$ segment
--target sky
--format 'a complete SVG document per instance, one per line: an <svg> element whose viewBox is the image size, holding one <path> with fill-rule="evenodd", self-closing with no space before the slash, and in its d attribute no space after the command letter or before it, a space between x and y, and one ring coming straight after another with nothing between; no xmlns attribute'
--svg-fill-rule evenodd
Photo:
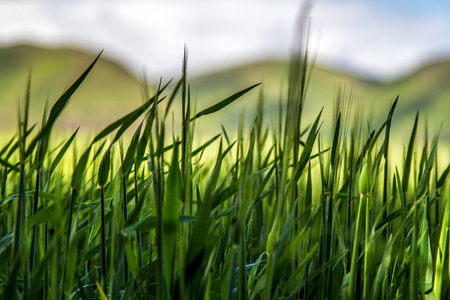
<svg viewBox="0 0 450 300"><path fill-rule="evenodd" d="M151 76L173 76L180 73L184 46L188 48L188 71L192 74L199 74L222 68L273 58L288 58L294 46L294 38L302 1L284 0L232 0L228 1L210 0L155 0L151 1L135 0L124 1L114 0L41 0L27 1L0 0L0 48L25 42L44 46L73 46L97 53L104 49L104 54L118 61L136 74L145 72ZM317 56L317 64L343 69L377 79L390 79L413 70L428 61L450 56L450 0L400 0L394 1L376 0L317 0L312 2L310 13L310 48Z"/></svg>

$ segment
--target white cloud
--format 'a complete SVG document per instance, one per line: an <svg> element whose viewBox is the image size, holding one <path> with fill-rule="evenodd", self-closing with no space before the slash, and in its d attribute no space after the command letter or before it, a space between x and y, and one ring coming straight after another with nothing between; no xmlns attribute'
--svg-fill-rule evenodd
<svg viewBox="0 0 450 300"><path fill-rule="evenodd" d="M144 69L154 74L171 72L179 69L185 42L188 46L190 55L189 62L193 69L198 71L229 65L231 60L235 62L258 58L269 55L281 55L287 52L298 4L290 2L284 2L276 6L267 1L227 2L201 1L133 1L129 2L115 1L110 2L100 1L81 1L61 2L53 1L27 2L1 4L0 14L4 24L0 30L0 43L9 44L24 40L46 44L79 44L96 52L105 47L105 53L117 57L136 71Z"/></svg>
<svg viewBox="0 0 450 300"><path fill-rule="evenodd" d="M321 22L321 40L319 50L319 56L322 60L345 66L350 69L361 71L380 77L393 77L411 70L440 53L450 55L450 42L449 35L446 31L450 26L450 18L440 14L436 15L426 14L410 14L405 11L403 6L395 6L389 10L381 9L373 2L352 1L338 2L329 1L317 5L313 13L313 18Z"/></svg>
<svg viewBox="0 0 450 300"><path fill-rule="evenodd" d="M203 0L189 1L174 0L170 1L100 1L47 1L0 1L0 45L6 45L22 41L36 42L46 45L59 44L80 45L95 52L105 49L105 54L118 59L137 73L144 69L152 76L171 76L179 72L184 44L189 48L189 71L195 73L270 56L287 57L291 47L296 19L300 5L295 1L263 1L259 0L239 1L207 1ZM320 35L318 61L330 63L376 76L394 76L417 66L431 54L450 52L450 40L446 31L450 26L450 17L442 13L435 15L428 13L408 12L398 5L389 9L370 1L345 1L317 0L312 10L313 35Z"/></svg>

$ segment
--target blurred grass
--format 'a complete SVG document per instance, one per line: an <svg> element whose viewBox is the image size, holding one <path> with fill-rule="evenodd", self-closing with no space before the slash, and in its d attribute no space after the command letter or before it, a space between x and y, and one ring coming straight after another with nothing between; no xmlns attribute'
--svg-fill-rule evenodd
<svg viewBox="0 0 450 300"><path fill-rule="evenodd" d="M324 120L332 120L334 103L340 89L346 94L352 94L353 109L364 111L366 117L373 122L382 122L384 118L384 110L386 106L390 106L396 95L400 95L402 100L397 108L397 112L392 124L398 129L393 134L395 138L402 138L407 135L407 127L416 111L420 110L423 117L429 121L430 129L436 130L440 127L442 121L447 119L450 108L450 87L448 83L450 79L450 61L440 61L425 66L406 76L390 81L381 82L316 65L312 71L305 103L305 111L317 111L324 106ZM284 97L287 92L288 69L289 63L285 61L268 61L232 68L192 79L192 89L200 95L198 103L214 103L217 95L225 93L233 87L242 86L242 82L250 82L254 80L263 82L262 88L266 101L266 109L269 117L276 112L280 95ZM257 96L252 96L240 105L223 112L223 116L214 116L215 121L223 122L232 128L236 128L240 112L245 108L248 121L255 115L251 108L256 106ZM443 128L441 139L447 141L450 137L450 130ZM316 117L312 114L305 114L305 123L311 123ZM406 143L407 139L403 139L399 142ZM418 131L423 133L423 126Z"/></svg>
<svg viewBox="0 0 450 300"><path fill-rule="evenodd" d="M437 130L441 125L442 120L446 120L450 104L448 100L450 96L450 60L431 63L403 77L389 81L381 82L316 65L312 72L305 103L305 111L318 111L322 107L326 107L323 114L324 120L332 120L334 101L340 89L346 95L352 94L354 110L364 111L370 122L378 123L384 120L384 108L390 105L395 95L400 95L401 99L392 125L397 129L393 134L393 142L406 143L408 134L406 129L412 120L412 116L418 109L422 113L422 123L427 122L431 130ZM47 99L52 103L67 87L67 83L75 79L73 74L81 72L83 67L93 59L94 55L71 49L45 49L32 46L16 46L0 50L0 104L3 108L0 114L0 125L3 131L15 132L15 115L10 113L16 110L16 103L19 97L17 91L22 91L31 70L32 76L30 111L30 124L39 122ZM120 117L124 107L134 108L143 102L141 80L113 61L106 58L101 58L96 68L92 71L91 80L80 87L63 119L58 121L60 127L72 130L81 125L81 134L86 134L83 128L93 130L101 128ZM289 61L269 60L217 71L190 79L190 87L197 112L222 100L223 96L244 88L255 82L263 82L261 90L265 97L265 110L269 120L275 118L280 97L286 99ZM218 116L205 116L197 125L196 130L201 141L220 131L222 123L230 132L235 132L241 115L245 110L245 118L247 125L253 120L259 95L255 93L244 100L228 107ZM450 130L444 126L441 135L441 140L450 140ZM313 114L304 114L305 124L314 122ZM175 115L179 113L178 105L172 105ZM180 126L180 120L174 119L175 128ZM419 134L423 134L423 123L418 130Z"/></svg>
<svg viewBox="0 0 450 300"><path fill-rule="evenodd" d="M236 77L218 79L233 88L213 96L218 87L199 99L198 109L191 109L191 87L186 77L186 51L184 58L182 78L172 87L169 81L161 81L154 93L145 94L146 102L134 109L121 107L129 113L113 121L89 139L67 134L65 142L55 146L49 138L63 109L70 106L69 100L98 60L100 54L43 116L41 128L31 133L28 111L31 92L27 84L24 100L19 101L18 134L0 150L0 291L6 299L62 299L66 298L111 299L316 299L448 299L448 238L449 208L447 179L450 165L438 149L439 132L422 125L418 113L400 132L407 132L403 151L391 147L397 127L390 120L398 106L393 96L383 108L384 118L379 123L375 112L368 122L361 114L364 104L355 100L356 110L350 106L356 94L339 88L330 106L333 113L323 114L323 108L311 113L304 105L308 83L308 51L300 45L291 62L289 75L286 79L288 93L279 101L257 96L255 78L246 78L254 84L240 89L242 82L230 83ZM252 103L251 95L257 99L254 119L246 130L241 108ZM227 117L239 108L239 126L222 127L218 117L223 111ZM194 141L197 126L203 133L220 126L205 145ZM170 127L172 100L181 93L181 100L172 102L178 109L178 127ZM126 132L134 134L130 142L121 138ZM278 112L278 119L267 121L272 112ZM424 138L418 135L419 128L425 128ZM104 106L96 115L108 114ZM135 131L131 129L133 123L140 123ZM65 170L70 161L73 170ZM329 91L318 88L318 93Z"/></svg>

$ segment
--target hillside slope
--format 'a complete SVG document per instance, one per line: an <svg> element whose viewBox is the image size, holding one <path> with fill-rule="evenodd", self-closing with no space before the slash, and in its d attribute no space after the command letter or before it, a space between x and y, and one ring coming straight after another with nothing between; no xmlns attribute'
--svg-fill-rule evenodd
<svg viewBox="0 0 450 300"><path fill-rule="evenodd" d="M318 66L313 67L305 104L305 123L312 122L322 107L324 107L324 130L331 127L336 99L339 92L344 99L352 98L351 104L353 112L365 115L376 127L384 121L395 98L399 95L399 101L393 121L395 130L393 136L406 139L411 131L416 111L420 110L421 125L419 132L423 131L426 118L432 135L449 116L450 106L450 61L438 61L425 66L408 75L392 81L380 82L333 70ZM218 100L220 95L226 95L258 82L263 82L262 89L266 104L266 110L269 115L277 112L278 100L281 94L286 99L289 66L288 62L273 61L234 68L197 78L192 81L193 90L198 92L199 109ZM240 105L236 104L227 109L228 115L213 117L216 123L225 122L236 124L239 115L245 108L248 113L252 111L258 97L258 92L245 98ZM442 138L450 139L450 129L444 126L442 132Z"/></svg>
<svg viewBox="0 0 450 300"><path fill-rule="evenodd" d="M192 88L199 101L199 110L218 101L221 97L230 95L255 83L262 82L261 88L257 91L253 91L238 103L234 104L225 110L226 115L209 117L218 123L226 122L235 128L240 115L245 110L248 122L252 120L251 116L261 92L265 100L266 116L268 120L277 114L280 96L284 101L286 99L288 80L289 63L285 61L267 61L261 63L243 66L222 71L197 78L192 80ZM332 118L334 103L339 88L341 88L345 95L349 94L353 85L359 86L354 95L360 98L364 95L370 94L372 90L378 86L376 83L347 74L316 66L312 70L312 74L305 103L305 123L311 122L315 118L322 107L324 107L324 119Z"/></svg>
<svg viewBox="0 0 450 300"><path fill-rule="evenodd" d="M427 65L404 77L388 82L378 82L319 66L313 68L305 105L304 124L310 123L324 106L324 130L331 129L335 100L340 89L344 98L352 97L352 110L369 118L375 127L379 125L386 116L393 100L400 94L400 99L394 118L394 136L407 139L417 110L421 111L421 129L427 117L432 134L447 118L450 106L450 61L441 61ZM31 97L32 122L40 122L46 99L52 105L61 94L82 72L94 58L96 54L87 54L73 49L45 49L28 46L18 46L0 50L0 126L4 129L15 129L17 121L17 100L24 97L27 79L31 69L32 78ZM289 66L288 62L275 60L240 66L193 78L189 78L195 110L199 111L222 100L232 94L258 82L263 82L262 85L217 114L203 117L197 124L197 130L205 138L221 130L222 123L229 132L235 132L241 115L245 112L247 125L252 121L257 101L260 95L264 95L266 117L269 122L277 114L279 98L286 99ZM142 102L141 87L139 80L122 67L103 56L74 96L59 122L62 128L71 129L77 126L91 130L96 130L135 108ZM450 130L444 127L442 134L444 138L450 138ZM179 99L173 105L177 111Z"/></svg>
<svg viewBox="0 0 450 300"><path fill-rule="evenodd" d="M73 49L45 49L29 46L18 46L0 50L0 104L2 108L0 112L0 127L5 128L17 128L17 101L24 98L28 77L31 71L31 97L30 110L32 122L40 122L46 100L51 106L59 97L81 74L95 58L96 54L87 54ZM124 111L130 111L136 107L142 102L141 95L141 85L132 75L115 63L102 56L98 63L74 95L59 121L60 126L72 128L78 126L97 128L122 116Z"/></svg>

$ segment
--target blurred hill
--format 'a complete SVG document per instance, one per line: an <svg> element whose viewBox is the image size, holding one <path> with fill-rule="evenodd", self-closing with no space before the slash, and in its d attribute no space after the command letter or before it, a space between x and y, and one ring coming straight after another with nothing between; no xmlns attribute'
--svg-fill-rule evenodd
<svg viewBox="0 0 450 300"><path fill-rule="evenodd" d="M415 112L420 109L423 129L424 120L428 119L431 136L447 118L448 119L450 108L450 61L440 61L426 65L412 73L392 81L380 82L316 65L312 71L305 107L303 124L310 123L324 106L324 130L331 128L335 101L339 92L343 99L352 98L352 109L358 116L362 114L378 127L385 118L395 97L401 95L394 118L393 135L405 142L408 138L413 124ZM89 54L71 49L45 49L29 46L18 46L0 49L0 127L15 130L17 121L17 101L24 97L26 83L31 69L31 118L33 122L40 122L46 99L52 105L61 94L82 72L94 58L95 54ZM285 61L266 61L223 70L189 79L196 110L199 111L255 83L263 82L260 88L255 89L219 113L201 118L197 123L197 130L204 139L221 130L222 123L229 132L235 132L241 115L245 112L247 124L251 122L258 98L263 95L265 102L266 120L270 122L277 112L280 97L286 100L289 64ZM76 93L64 112L60 121L60 128L72 129L81 125L87 133L97 130L137 107L142 101L142 84L135 76L111 60L103 56ZM444 125L442 134L447 140L450 136L450 131ZM175 111L179 109L174 102Z"/></svg>
<svg viewBox="0 0 450 300"><path fill-rule="evenodd" d="M0 50L0 127L17 129L17 100L25 98L26 85L31 71L31 79L30 116L33 123L41 121L46 101L49 102L50 107L69 86L75 81L94 59L96 55L91 53L87 54L77 50L69 49L44 49L31 46L16 46ZM86 79L76 92L59 120L59 127L71 129L78 126L98 128L121 116L126 112L135 108L142 102L141 91L141 85L138 80L122 67L112 61L102 57Z"/></svg>
<svg viewBox="0 0 450 300"><path fill-rule="evenodd" d="M395 98L399 95L399 101L394 115L392 134L402 142L406 142L409 138L412 128L416 112L420 111L420 126L419 133L423 133L426 122L429 128L430 137L434 135L450 115L450 60L434 62L424 66L412 73L391 81L378 81L316 65L312 70L304 108L305 110L303 124L308 124L313 121L322 107L324 107L323 119L324 123L323 130L331 130L335 104L338 96L344 100L351 99L350 103L351 111L355 117L363 116L362 120L368 119L371 123L371 128L380 126L385 120ZM265 110L268 120L278 112L278 104L280 97L286 99L288 81L289 63L285 61L268 61L260 63L237 67L196 78L192 80L192 89L198 93L199 110L219 100L220 95L228 95L249 85L258 82L264 82L261 89L265 102ZM245 108L247 116L252 113L257 102L258 92L242 100L240 105L234 105L227 108L228 114L210 116L211 123L229 122L232 126L238 122L239 116ZM450 128L443 125L440 139L450 139ZM246 119L252 121L251 115Z"/></svg>

